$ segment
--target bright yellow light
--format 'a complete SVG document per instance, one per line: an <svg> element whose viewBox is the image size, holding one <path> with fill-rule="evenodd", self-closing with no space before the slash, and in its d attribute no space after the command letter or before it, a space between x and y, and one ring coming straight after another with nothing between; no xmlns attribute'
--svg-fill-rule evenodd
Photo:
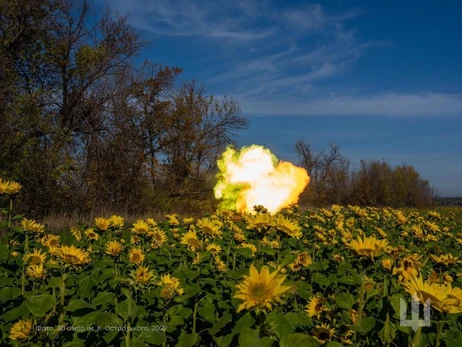
<svg viewBox="0 0 462 347"><path fill-rule="evenodd" d="M280 161L273 155L269 149L256 145L242 148L240 152L231 147L227 148L218 162L220 172L217 176L218 180L214 190L217 199L222 199L220 206L222 208L235 210L242 212L252 213L254 205L263 205L269 212L274 213L297 202L299 197L309 182L310 179L305 169L296 166L289 162Z"/></svg>

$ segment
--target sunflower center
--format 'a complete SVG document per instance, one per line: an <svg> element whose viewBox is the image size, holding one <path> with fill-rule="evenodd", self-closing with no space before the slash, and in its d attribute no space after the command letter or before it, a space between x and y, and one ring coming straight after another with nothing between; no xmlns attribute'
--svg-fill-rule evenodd
<svg viewBox="0 0 462 347"><path fill-rule="evenodd" d="M132 255L132 261L135 262L140 262L140 258L139 254L135 253L133 254Z"/></svg>
<svg viewBox="0 0 462 347"><path fill-rule="evenodd" d="M264 299L267 295L267 289L265 285L260 283L256 284L252 287L251 292L253 298L258 300L259 299Z"/></svg>
<svg viewBox="0 0 462 347"><path fill-rule="evenodd" d="M80 260L81 259L77 256L72 254L65 254L64 257L65 260L70 263L78 263Z"/></svg>
<svg viewBox="0 0 462 347"><path fill-rule="evenodd" d="M190 246L197 247L199 246L198 240L194 238L189 238L187 241L187 242Z"/></svg>
<svg viewBox="0 0 462 347"><path fill-rule="evenodd" d="M37 265L41 263L41 257L37 256L33 256L32 258L31 265Z"/></svg>
<svg viewBox="0 0 462 347"><path fill-rule="evenodd" d="M158 242L162 241L162 237L158 232L155 236L156 241L160 241Z"/></svg>
<svg viewBox="0 0 462 347"><path fill-rule="evenodd" d="M329 338L330 336L328 332L320 332L319 335L319 339L324 340L330 339Z"/></svg>

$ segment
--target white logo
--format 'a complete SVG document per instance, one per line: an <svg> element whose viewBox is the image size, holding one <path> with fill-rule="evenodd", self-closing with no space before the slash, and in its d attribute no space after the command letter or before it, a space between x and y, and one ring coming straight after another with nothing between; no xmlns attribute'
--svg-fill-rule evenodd
<svg viewBox="0 0 462 347"><path fill-rule="evenodd" d="M415 333L419 327L428 327L431 325L430 320L430 299L427 299L424 305L424 319L419 319L419 299L416 293L412 296L411 306L412 314L412 318L408 320L407 317L407 303L404 299L400 298L400 326L411 326Z"/></svg>

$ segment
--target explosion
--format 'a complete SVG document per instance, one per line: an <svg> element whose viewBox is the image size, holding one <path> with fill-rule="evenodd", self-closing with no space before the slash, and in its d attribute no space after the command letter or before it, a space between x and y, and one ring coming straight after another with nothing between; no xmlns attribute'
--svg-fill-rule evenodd
<svg viewBox="0 0 462 347"><path fill-rule="evenodd" d="M296 166L289 162L279 161L269 149L256 145L248 147L243 147L240 152L231 147L227 148L218 162L220 172L217 176L218 181L214 189L215 197L222 200L220 208L242 212L252 213L254 205L263 205L269 212L274 213L289 205L297 203L299 197L309 182L310 179L305 169Z"/></svg>

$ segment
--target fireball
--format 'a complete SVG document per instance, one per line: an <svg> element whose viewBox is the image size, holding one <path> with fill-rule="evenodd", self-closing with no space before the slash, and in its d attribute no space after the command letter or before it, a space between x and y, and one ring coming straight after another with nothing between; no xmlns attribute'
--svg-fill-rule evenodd
<svg viewBox="0 0 462 347"><path fill-rule="evenodd" d="M271 213L275 213L282 209L298 202L298 198L309 182L310 179L305 169L296 166L289 162L280 161L273 155L269 149L256 145L242 148L240 152L231 147L227 148L218 162L220 172L217 176L218 182L214 189L215 197L222 200L220 205L222 209L236 210L242 213L254 213L253 206L262 205Z"/></svg>

